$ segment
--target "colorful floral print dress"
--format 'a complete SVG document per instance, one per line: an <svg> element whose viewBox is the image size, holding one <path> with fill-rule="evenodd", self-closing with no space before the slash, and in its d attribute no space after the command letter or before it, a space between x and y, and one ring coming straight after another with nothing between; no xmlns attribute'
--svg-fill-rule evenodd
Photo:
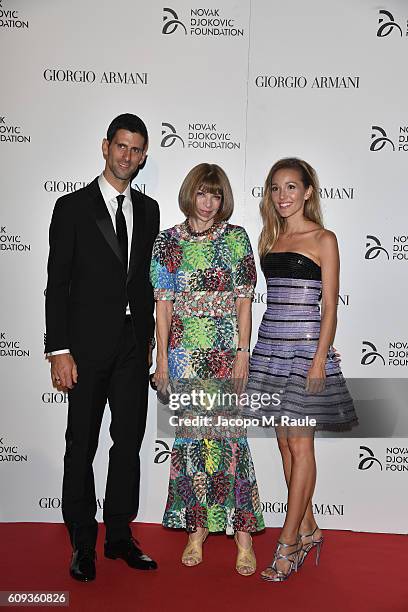
<svg viewBox="0 0 408 612"><path fill-rule="evenodd" d="M151 278L157 300L173 300L173 313L168 348L169 380L230 380L238 339L238 332L235 300L240 297L252 298L256 279L255 264L249 239L243 228L224 222L213 226L210 233L204 236L194 236L186 222L159 233L154 246L151 268ZM264 528L256 478L244 427L210 427L178 428L171 456L169 491L163 522L166 527L183 528L190 532L202 527L231 534L237 531L255 532Z"/></svg>

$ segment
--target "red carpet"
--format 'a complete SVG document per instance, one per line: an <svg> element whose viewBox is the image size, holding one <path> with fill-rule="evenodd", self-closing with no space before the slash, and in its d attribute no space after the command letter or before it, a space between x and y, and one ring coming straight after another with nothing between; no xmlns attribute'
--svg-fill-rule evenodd
<svg viewBox="0 0 408 612"><path fill-rule="evenodd" d="M169 531L157 525L134 524L134 535L139 538L145 551L159 562L159 570L152 572L133 571L121 560L112 561L103 557L102 543L104 529L100 529L97 551L98 556L96 581L86 584L76 583L68 574L70 548L64 526L59 524L17 523L2 523L0 527L2 550L0 565L0 590L70 591L70 607L65 609L83 612L187 612L207 612L253 610L265 612L323 611L340 612L408 612L407 562L408 542L407 536L326 531L319 568L314 566L314 558L308 558L303 567L286 582L280 584L264 583L257 574L251 577L241 577L235 573L235 545L232 539L222 535L211 535L204 546L204 563L194 568L185 568L179 561L186 537L184 533ZM259 570L270 562L278 529L267 529L265 533L254 538Z"/></svg>

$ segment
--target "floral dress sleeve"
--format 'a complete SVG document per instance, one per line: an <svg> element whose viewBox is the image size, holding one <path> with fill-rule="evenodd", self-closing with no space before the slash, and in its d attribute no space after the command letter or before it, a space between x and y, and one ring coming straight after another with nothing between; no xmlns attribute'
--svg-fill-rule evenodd
<svg viewBox="0 0 408 612"><path fill-rule="evenodd" d="M154 292L155 301L160 300L173 301L175 298L175 283L176 259L175 255L178 250L177 248L179 245L167 230L160 233L156 239L153 248L150 270L150 277Z"/></svg>
<svg viewBox="0 0 408 612"><path fill-rule="evenodd" d="M257 278L254 258L250 240L244 228L240 227L236 227L229 234L227 238L232 255L233 271L234 293L235 298L253 298Z"/></svg>

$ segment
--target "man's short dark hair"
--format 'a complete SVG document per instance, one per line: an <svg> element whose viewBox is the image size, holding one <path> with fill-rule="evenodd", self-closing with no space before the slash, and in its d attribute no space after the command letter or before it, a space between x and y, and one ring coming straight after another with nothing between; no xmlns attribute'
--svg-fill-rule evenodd
<svg viewBox="0 0 408 612"><path fill-rule="evenodd" d="M135 115L130 113L126 113L118 116L111 122L108 128L107 133L107 139L110 143L119 129L123 129L131 132L140 134L144 139L145 147L148 143L148 134L146 126L142 119Z"/></svg>

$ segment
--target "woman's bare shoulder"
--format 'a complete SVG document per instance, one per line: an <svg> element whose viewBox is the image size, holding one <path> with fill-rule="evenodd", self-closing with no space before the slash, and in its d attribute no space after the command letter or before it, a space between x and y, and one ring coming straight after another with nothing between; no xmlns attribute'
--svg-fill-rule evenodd
<svg viewBox="0 0 408 612"><path fill-rule="evenodd" d="M332 231L328 229L324 228L320 228L320 230L316 232L316 239L319 244L324 247L337 246L337 241L336 234Z"/></svg>

